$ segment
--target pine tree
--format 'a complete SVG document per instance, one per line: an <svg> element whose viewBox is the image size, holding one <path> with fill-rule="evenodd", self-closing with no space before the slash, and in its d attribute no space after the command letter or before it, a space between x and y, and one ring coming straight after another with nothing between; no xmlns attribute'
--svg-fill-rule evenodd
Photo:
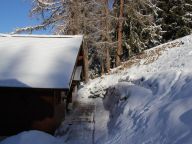
<svg viewBox="0 0 192 144"><path fill-rule="evenodd" d="M161 24L162 26L162 30L164 31L163 38L164 42L178 38L182 37L191 33L192 27L192 1L190 0L159 0L157 3L157 7L159 8L158 12L157 23Z"/></svg>
<svg viewBox="0 0 192 144"><path fill-rule="evenodd" d="M160 34L161 28L155 24L155 7L151 2L150 0L137 0L133 1L125 0L124 2L123 19L122 38L122 42L123 52L121 55L121 60L126 59L135 54L135 53L139 53L146 49L156 45L160 43L161 38ZM120 1L121 0L116 0L114 6L114 13L119 13Z"/></svg>

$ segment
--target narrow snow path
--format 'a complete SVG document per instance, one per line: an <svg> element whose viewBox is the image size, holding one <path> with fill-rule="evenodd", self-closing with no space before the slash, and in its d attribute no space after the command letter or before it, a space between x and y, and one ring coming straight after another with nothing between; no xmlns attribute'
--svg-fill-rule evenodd
<svg viewBox="0 0 192 144"><path fill-rule="evenodd" d="M56 135L56 136L62 138L65 144L77 144L75 143L82 144L86 144L84 143L90 144L94 144L95 130L95 122L94 118L95 112L95 104L91 99L89 100L85 100L85 98L81 97L76 101L74 105L74 109L71 113L71 114L66 116L66 118L63 122L59 129L57 130Z"/></svg>

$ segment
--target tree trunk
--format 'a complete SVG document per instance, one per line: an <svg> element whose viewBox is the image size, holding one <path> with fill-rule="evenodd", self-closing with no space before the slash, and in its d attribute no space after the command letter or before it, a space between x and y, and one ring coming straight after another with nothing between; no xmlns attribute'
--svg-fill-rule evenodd
<svg viewBox="0 0 192 144"><path fill-rule="evenodd" d="M108 18L109 14L108 1L109 0L105 0L105 24L106 28L105 26L106 32L105 39L109 42L111 42L111 39L109 35L109 22ZM110 73L110 69L111 65L110 64L110 59L109 48L106 44L105 50L106 48L106 67L107 73Z"/></svg>
<svg viewBox="0 0 192 144"><path fill-rule="evenodd" d="M86 44L84 40L83 45L83 55L84 67L83 72L84 70L84 77L86 84L88 82L89 78L88 74L89 70L89 69L88 65L89 67L88 60L88 49Z"/></svg>
<svg viewBox="0 0 192 144"><path fill-rule="evenodd" d="M76 35L80 33L80 29L79 22L80 24L79 19L79 12L80 14L79 10L80 12L79 8L79 4L77 0L72 0L74 1L70 1L70 2L69 6L68 6L70 10L69 9L70 13L69 22L68 26L68 30L67 34L72 35Z"/></svg>
<svg viewBox="0 0 192 144"><path fill-rule="evenodd" d="M119 66L121 62L122 48L122 36L123 22L123 12L124 6L123 8L124 4L124 0L120 0L120 11L119 15L118 28L118 44L116 56L116 66Z"/></svg>
<svg viewBox="0 0 192 144"><path fill-rule="evenodd" d="M101 75L103 75L105 71L104 64L104 59L102 57L101 62Z"/></svg>
<svg viewBox="0 0 192 144"><path fill-rule="evenodd" d="M110 59L109 48L107 46L106 51L106 66L107 72L109 75L110 71Z"/></svg>

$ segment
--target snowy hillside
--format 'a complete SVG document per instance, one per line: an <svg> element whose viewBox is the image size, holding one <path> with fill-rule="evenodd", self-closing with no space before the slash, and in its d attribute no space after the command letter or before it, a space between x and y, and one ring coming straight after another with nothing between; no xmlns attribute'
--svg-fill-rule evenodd
<svg viewBox="0 0 192 144"><path fill-rule="evenodd" d="M104 76L100 78L93 80L89 83L79 90L79 98L82 102L91 99L87 97L99 97L92 100L96 105L94 132L94 143L99 144L192 144L192 61L192 35L191 35L164 45L159 46L154 49L146 51L141 57L137 58L117 69L113 70L113 74ZM66 143L70 143L70 140L66 140Z"/></svg>

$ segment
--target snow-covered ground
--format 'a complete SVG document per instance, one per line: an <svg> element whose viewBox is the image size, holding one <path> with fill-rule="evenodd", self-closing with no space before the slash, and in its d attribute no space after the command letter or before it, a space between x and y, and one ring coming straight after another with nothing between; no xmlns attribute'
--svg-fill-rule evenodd
<svg viewBox="0 0 192 144"><path fill-rule="evenodd" d="M126 63L122 66L112 71L112 74L108 75L92 80L81 88L78 93L79 97L76 103L76 109L63 123L56 133L57 139L61 140L63 144L135 144L192 144L192 61L192 35L190 35L167 44L162 45L150 50L148 50L138 58L127 64ZM53 142L52 144L57 144Z"/></svg>
<svg viewBox="0 0 192 144"><path fill-rule="evenodd" d="M35 130L30 130L32 131L27 131L17 134L19 135L12 136L8 138L1 142L0 143L1 144L63 144L63 141L62 141L58 139L53 136L43 132Z"/></svg>
<svg viewBox="0 0 192 144"><path fill-rule="evenodd" d="M146 57L138 61L130 67L123 70L113 70L113 74L104 76L91 81L89 83L79 90L79 99L87 101L87 97L100 96L92 100L95 102L96 107L95 118L94 143L97 144L192 144L192 36L187 36L170 43L159 46L155 49L146 51L147 55L153 54L150 60ZM158 52L155 56L154 51Z"/></svg>

